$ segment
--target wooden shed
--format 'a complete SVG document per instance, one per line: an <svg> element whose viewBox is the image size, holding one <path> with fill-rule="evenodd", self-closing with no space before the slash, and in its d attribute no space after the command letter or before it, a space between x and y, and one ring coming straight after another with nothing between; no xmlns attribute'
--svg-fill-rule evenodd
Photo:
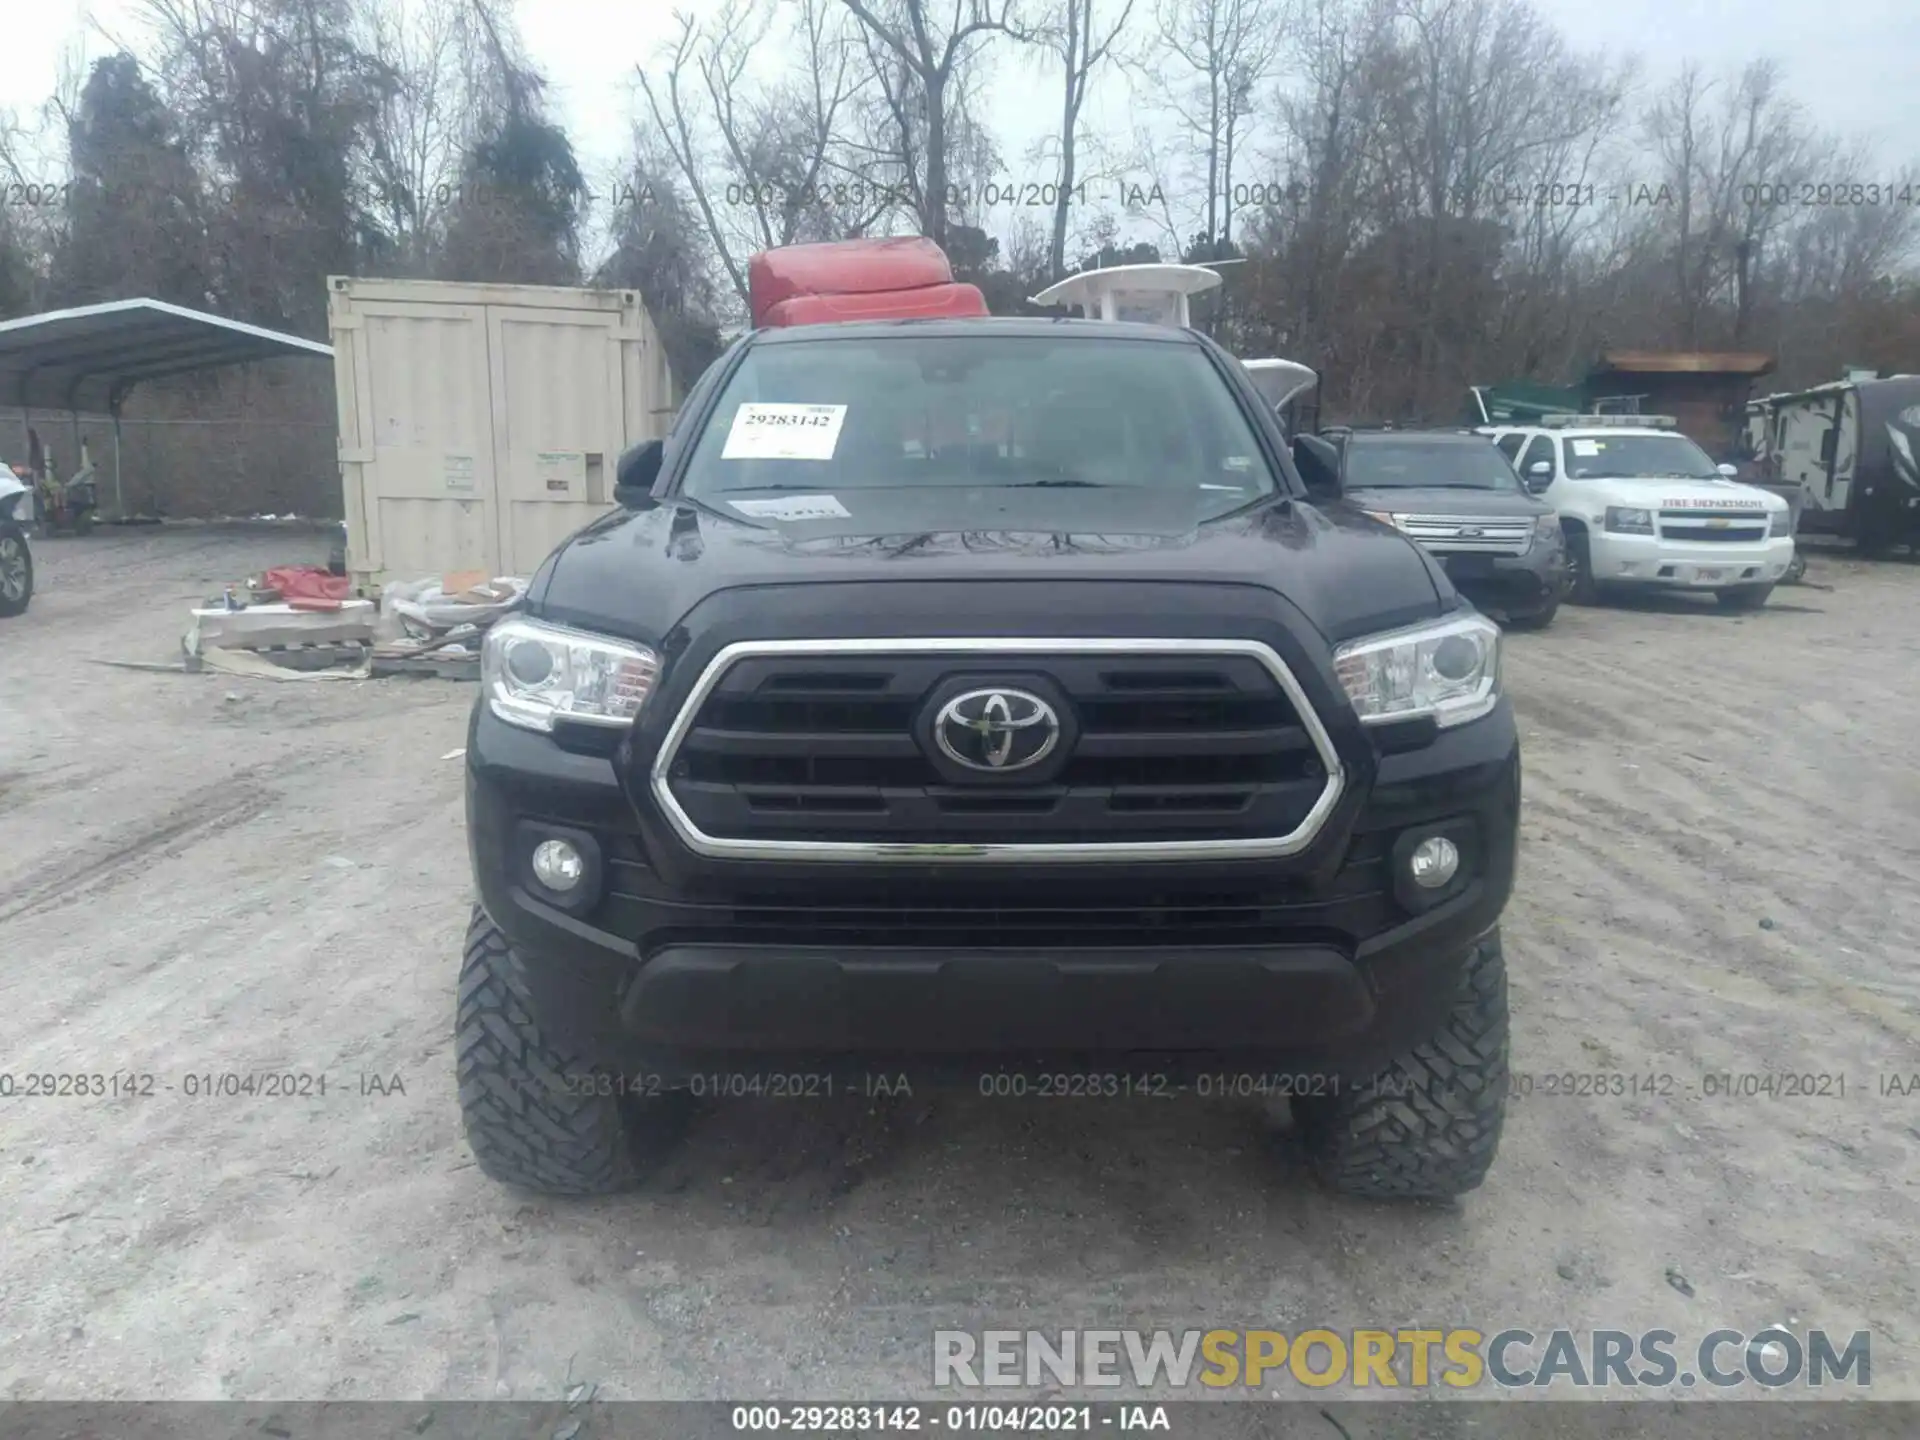
<svg viewBox="0 0 1920 1440"><path fill-rule="evenodd" d="M1717 460L1728 459L1739 449L1745 423L1745 410L1754 381L1775 369L1774 357L1757 353L1612 351L1603 353L1589 371L1584 386L1591 410L1670 415L1676 418L1679 428Z"/></svg>

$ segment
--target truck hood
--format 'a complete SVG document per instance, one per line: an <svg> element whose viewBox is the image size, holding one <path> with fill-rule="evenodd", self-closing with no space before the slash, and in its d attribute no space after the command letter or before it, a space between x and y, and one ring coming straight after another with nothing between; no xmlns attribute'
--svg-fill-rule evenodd
<svg viewBox="0 0 1920 1440"><path fill-rule="evenodd" d="M1508 490L1478 490L1401 486L1355 487L1344 492L1343 499L1354 507L1364 510L1400 514L1478 516L1497 518L1534 517L1552 512L1550 506L1527 492Z"/></svg>
<svg viewBox="0 0 1920 1440"><path fill-rule="evenodd" d="M657 645L692 608L723 589L815 583L943 581L947 580L1238 584L1264 587L1285 597L1331 642L1435 615L1450 588L1433 560L1409 541L1360 515L1283 498L1225 519L1196 523L1192 495L1158 490L974 490L898 488L838 495L844 517L744 522L675 498L609 513L572 538L543 564L529 588L530 614ZM966 529L952 524L956 511L971 517Z"/></svg>

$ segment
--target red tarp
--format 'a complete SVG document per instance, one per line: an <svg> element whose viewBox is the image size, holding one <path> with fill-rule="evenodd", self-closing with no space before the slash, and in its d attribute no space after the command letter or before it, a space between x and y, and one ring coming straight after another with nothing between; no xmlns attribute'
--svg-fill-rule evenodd
<svg viewBox="0 0 1920 1440"><path fill-rule="evenodd" d="M352 582L350 576L335 576L327 568L312 566L284 566L266 570L260 577L260 586L278 592L285 602L324 600L339 602L350 598Z"/></svg>
<svg viewBox="0 0 1920 1440"><path fill-rule="evenodd" d="M756 325L772 307L793 296L859 294L948 284L954 279L948 257L935 243L923 237L856 240L780 247L754 255L749 262L749 299Z"/></svg>
<svg viewBox="0 0 1920 1440"><path fill-rule="evenodd" d="M766 327L892 319L964 318L990 314L981 291L969 284L950 283L911 289L835 295L795 295L772 306L760 323Z"/></svg>

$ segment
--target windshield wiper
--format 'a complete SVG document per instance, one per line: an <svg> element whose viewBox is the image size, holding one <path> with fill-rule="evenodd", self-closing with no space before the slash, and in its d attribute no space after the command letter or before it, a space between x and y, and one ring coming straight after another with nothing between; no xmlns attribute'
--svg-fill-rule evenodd
<svg viewBox="0 0 1920 1440"><path fill-rule="evenodd" d="M793 492L798 491L819 492L824 486L817 485L773 484L729 488L712 492L718 494L744 494L761 491L784 491Z"/></svg>
<svg viewBox="0 0 1920 1440"><path fill-rule="evenodd" d="M1070 479L1046 479L1013 483L1009 486L992 488L1036 488L1045 487L1068 488L1114 488L1101 483L1069 478Z"/></svg>

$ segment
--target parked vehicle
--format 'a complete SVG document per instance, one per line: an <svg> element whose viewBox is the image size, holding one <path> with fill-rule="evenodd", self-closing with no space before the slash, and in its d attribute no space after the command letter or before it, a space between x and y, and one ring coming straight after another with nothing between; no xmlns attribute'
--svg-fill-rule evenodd
<svg viewBox="0 0 1920 1440"><path fill-rule="evenodd" d="M1500 634L1416 544L1307 490L1271 409L1234 358L1194 330L1100 321L981 317L759 329L739 339L697 384L669 434L622 457L617 510L561 545L535 572L523 611L489 629L466 753L468 830L477 895L458 988L457 1069L466 1136L486 1174L540 1192L601 1193L635 1181L689 1094L852 1093L901 1063L991 1074L1090 1073L1164 1094L1171 1075L1233 1059L1235 1072L1312 1076L1289 1089L1306 1144L1329 1185L1360 1196L1451 1196L1479 1185L1495 1157L1507 1088L1507 1000L1499 921L1515 875L1519 772L1518 732L1500 684Z"/></svg>
<svg viewBox="0 0 1920 1440"><path fill-rule="evenodd" d="M23 467L0 466L0 618L24 614L31 602L34 580L33 558L21 505L30 504L31 488Z"/></svg>
<svg viewBox="0 0 1920 1440"><path fill-rule="evenodd" d="M1881 553L1895 545L1920 543L1920 376L1903 375L1884 378L1844 380L1799 392L1766 396L1747 405L1746 438L1772 480L1796 488L1803 495L1798 524L1803 533L1848 537L1869 553Z"/></svg>
<svg viewBox="0 0 1920 1440"><path fill-rule="evenodd" d="M1523 475L1528 487L1558 511L1565 534L1570 575L1568 594L1576 603L1597 604L1611 591L1632 587L1712 590L1723 607L1759 609L1794 561L1791 508L1781 497L1731 480L1738 468L1728 463L1716 465L1696 443L1677 432L1673 417L1637 415L1552 415L1537 426L1480 428Z"/></svg>
<svg viewBox="0 0 1920 1440"><path fill-rule="evenodd" d="M1552 622L1570 579L1560 521L1553 507L1531 495L1505 456L1472 430L1455 430L1349 430L1336 435L1340 488L1348 502L1379 521L1392 525L1439 557L1454 585L1483 609L1498 611L1515 628L1544 628Z"/></svg>

